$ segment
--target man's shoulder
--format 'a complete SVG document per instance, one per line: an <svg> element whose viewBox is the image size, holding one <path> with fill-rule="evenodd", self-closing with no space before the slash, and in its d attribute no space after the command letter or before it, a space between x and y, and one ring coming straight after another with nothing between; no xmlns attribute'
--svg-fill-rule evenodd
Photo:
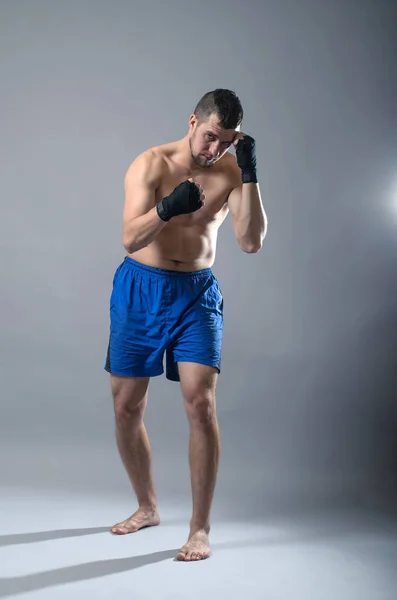
<svg viewBox="0 0 397 600"><path fill-rule="evenodd" d="M238 168L237 161L235 155L228 151L223 156L221 160L225 168L234 169Z"/></svg>
<svg viewBox="0 0 397 600"><path fill-rule="evenodd" d="M152 179L155 179L163 173L165 166L165 154L161 147L162 146L153 146L144 150L135 157L129 166L126 173L126 178L138 175L143 175Z"/></svg>
<svg viewBox="0 0 397 600"><path fill-rule="evenodd" d="M168 160L172 157L175 152L175 144L171 143L166 144L158 145L149 147L136 156L131 165L132 166L138 165L137 166L145 168L164 170L167 166Z"/></svg>
<svg viewBox="0 0 397 600"><path fill-rule="evenodd" d="M139 163L142 164L148 164L148 163L152 165L159 164L164 160L165 156L164 149L160 146L152 146L144 150L136 156L132 163L133 164Z"/></svg>
<svg viewBox="0 0 397 600"><path fill-rule="evenodd" d="M219 168L228 178L232 178L233 180L240 181L241 177L241 173L237 163L236 157L230 152L226 152L219 162Z"/></svg>

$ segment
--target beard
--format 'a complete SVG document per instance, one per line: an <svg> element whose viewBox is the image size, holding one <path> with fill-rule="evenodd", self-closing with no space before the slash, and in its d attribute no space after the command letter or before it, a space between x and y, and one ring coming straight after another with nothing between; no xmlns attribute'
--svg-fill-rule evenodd
<svg viewBox="0 0 397 600"><path fill-rule="evenodd" d="M193 147L194 135L193 137L189 139L189 143L191 155L192 159L196 165L203 169L211 167L214 164L215 160L213 159L209 159L205 158L202 154L198 154L194 152Z"/></svg>

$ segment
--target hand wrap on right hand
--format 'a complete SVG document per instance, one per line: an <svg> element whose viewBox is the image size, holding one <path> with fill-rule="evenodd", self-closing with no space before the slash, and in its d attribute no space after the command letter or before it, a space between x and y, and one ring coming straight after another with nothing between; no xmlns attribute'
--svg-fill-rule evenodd
<svg viewBox="0 0 397 600"><path fill-rule="evenodd" d="M169 221L172 217L183 214L188 214L197 211L203 204L203 203L200 197L200 191L196 184L188 180L187 180L177 186L170 195L162 199L157 205L157 212L160 218L164 221Z"/></svg>

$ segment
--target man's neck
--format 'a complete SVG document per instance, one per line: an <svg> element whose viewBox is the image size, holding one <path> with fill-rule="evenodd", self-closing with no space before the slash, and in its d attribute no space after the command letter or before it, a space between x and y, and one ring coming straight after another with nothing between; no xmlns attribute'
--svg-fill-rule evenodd
<svg viewBox="0 0 397 600"><path fill-rule="evenodd" d="M187 173L191 173L192 177L198 175L204 172L204 169L198 165L196 163L192 157L188 138L186 137L176 142L176 160Z"/></svg>

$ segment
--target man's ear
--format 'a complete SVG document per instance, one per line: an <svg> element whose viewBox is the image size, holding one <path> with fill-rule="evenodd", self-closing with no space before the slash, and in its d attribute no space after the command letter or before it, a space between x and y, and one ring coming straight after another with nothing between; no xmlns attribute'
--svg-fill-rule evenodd
<svg viewBox="0 0 397 600"><path fill-rule="evenodd" d="M191 114L189 118L189 129L192 130L194 129L197 124L197 122L198 120L196 115L195 114Z"/></svg>

